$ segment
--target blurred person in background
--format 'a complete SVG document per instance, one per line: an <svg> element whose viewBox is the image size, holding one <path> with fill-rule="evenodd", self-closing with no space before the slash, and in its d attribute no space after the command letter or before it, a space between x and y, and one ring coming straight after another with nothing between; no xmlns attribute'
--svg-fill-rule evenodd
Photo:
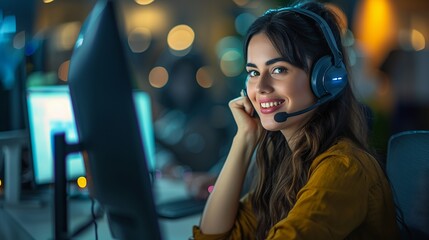
<svg viewBox="0 0 429 240"><path fill-rule="evenodd" d="M204 61L200 55L191 53L181 57L169 57L171 62L166 64L169 76L168 83L160 90L155 107L155 121L154 125L157 148L156 166L162 177L185 180L186 184L191 195L201 199L207 198L209 194L209 188L213 186L225 158L230 139L230 129L228 129L232 124L228 123L220 127L214 123L220 118L233 119L229 116L214 115L213 111L217 104L213 101L210 90L199 86L196 80L196 74L199 68L203 66Z"/></svg>

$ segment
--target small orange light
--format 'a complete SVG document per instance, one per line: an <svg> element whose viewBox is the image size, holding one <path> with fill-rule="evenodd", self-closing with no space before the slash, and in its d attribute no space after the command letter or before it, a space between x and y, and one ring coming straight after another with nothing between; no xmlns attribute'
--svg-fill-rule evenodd
<svg viewBox="0 0 429 240"><path fill-rule="evenodd" d="M87 179L84 177L82 176L78 178L77 181L77 185L81 188L85 188L87 185Z"/></svg>

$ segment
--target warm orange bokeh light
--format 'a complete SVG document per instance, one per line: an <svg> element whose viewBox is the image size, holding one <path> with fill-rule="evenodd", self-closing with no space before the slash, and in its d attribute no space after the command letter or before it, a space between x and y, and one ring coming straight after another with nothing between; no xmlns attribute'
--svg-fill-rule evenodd
<svg viewBox="0 0 429 240"><path fill-rule="evenodd" d="M58 70L58 78L63 81L67 81L68 79L68 74L70 62L70 60L66 60L68 61L63 62L60 66Z"/></svg>
<svg viewBox="0 0 429 240"><path fill-rule="evenodd" d="M155 67L150 71L149 76L149 81L150 85L156 88L161 88L165 86L167 84L169 75L168 76L168 72L164 67L158 66L159 67Z"/></svg>
<svg viewBox="0 0 429 240"><path fill-rule="evenodd" d="M170 48L177 51L181 51L186 49L190 47L194 41L195 37L195 34L193 29L187 25L177 25L169 31L167 38L167 41Z"/></svg>
<svg viewBox="0 0 429 240"><path fill-rule="evenodd" d="M374 65L378 65L383 60L390 50L396 43L398 34L397 33L398 29L396 15L392 4L390 0L363 0L357 8L355 23L355 36L366 55L368 55Z"/></svg>
<svg viewBox="0 0 429 240"><path fill-rule="evenodd" d="M209 71L208 67L202 67L197 71L196 76L197 83L202 87L205 88L210 88L213 84L213 80L211 77L210 71Z"/></svg>

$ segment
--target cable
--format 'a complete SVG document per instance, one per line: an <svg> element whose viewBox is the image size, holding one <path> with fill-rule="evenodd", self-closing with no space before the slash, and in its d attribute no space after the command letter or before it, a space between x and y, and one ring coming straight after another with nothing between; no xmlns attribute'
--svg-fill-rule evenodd
<svg viewBox="0 0 429 240"><path fill-rule="evenodd" d="M98 229L96 220L97 218L95 211L95 199L91 197L91 213L94 226L95 234L95 240L98 240Z"/></svg>
<svg viewBox="0 0 429 240"><path fill-rule="evenodd" d="M92 224L94 224L95 232L95 240L98 240L98 228L96 220L97 220L102 217L104 213L101 210L97 212L95 206L96 202L95 199L91 198L91 218L87 221L82 224L71 234L70 235L69 239L72 239L79 235L84 231L89 228Z"/></svg>

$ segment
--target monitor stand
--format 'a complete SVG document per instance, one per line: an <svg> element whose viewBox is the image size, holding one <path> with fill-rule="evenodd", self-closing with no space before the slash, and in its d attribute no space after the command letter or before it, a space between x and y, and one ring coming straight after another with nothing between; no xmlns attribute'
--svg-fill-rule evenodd
<svg viewBox="0 0 429 240"><path fill-rule="evenodd" d="M68 229L68 204L67 199L68 193L67 189L66 166L66 158L68 154L85 151L80 143L70 144L66 142L65 133L61 132L54 135L54 208L53 206L54 214L54 240L67 240L75 237L92 225L95 221L103 216L104 212L102 211L93 212L93 217L84 223L74 231L70 233Z"/></svg>

